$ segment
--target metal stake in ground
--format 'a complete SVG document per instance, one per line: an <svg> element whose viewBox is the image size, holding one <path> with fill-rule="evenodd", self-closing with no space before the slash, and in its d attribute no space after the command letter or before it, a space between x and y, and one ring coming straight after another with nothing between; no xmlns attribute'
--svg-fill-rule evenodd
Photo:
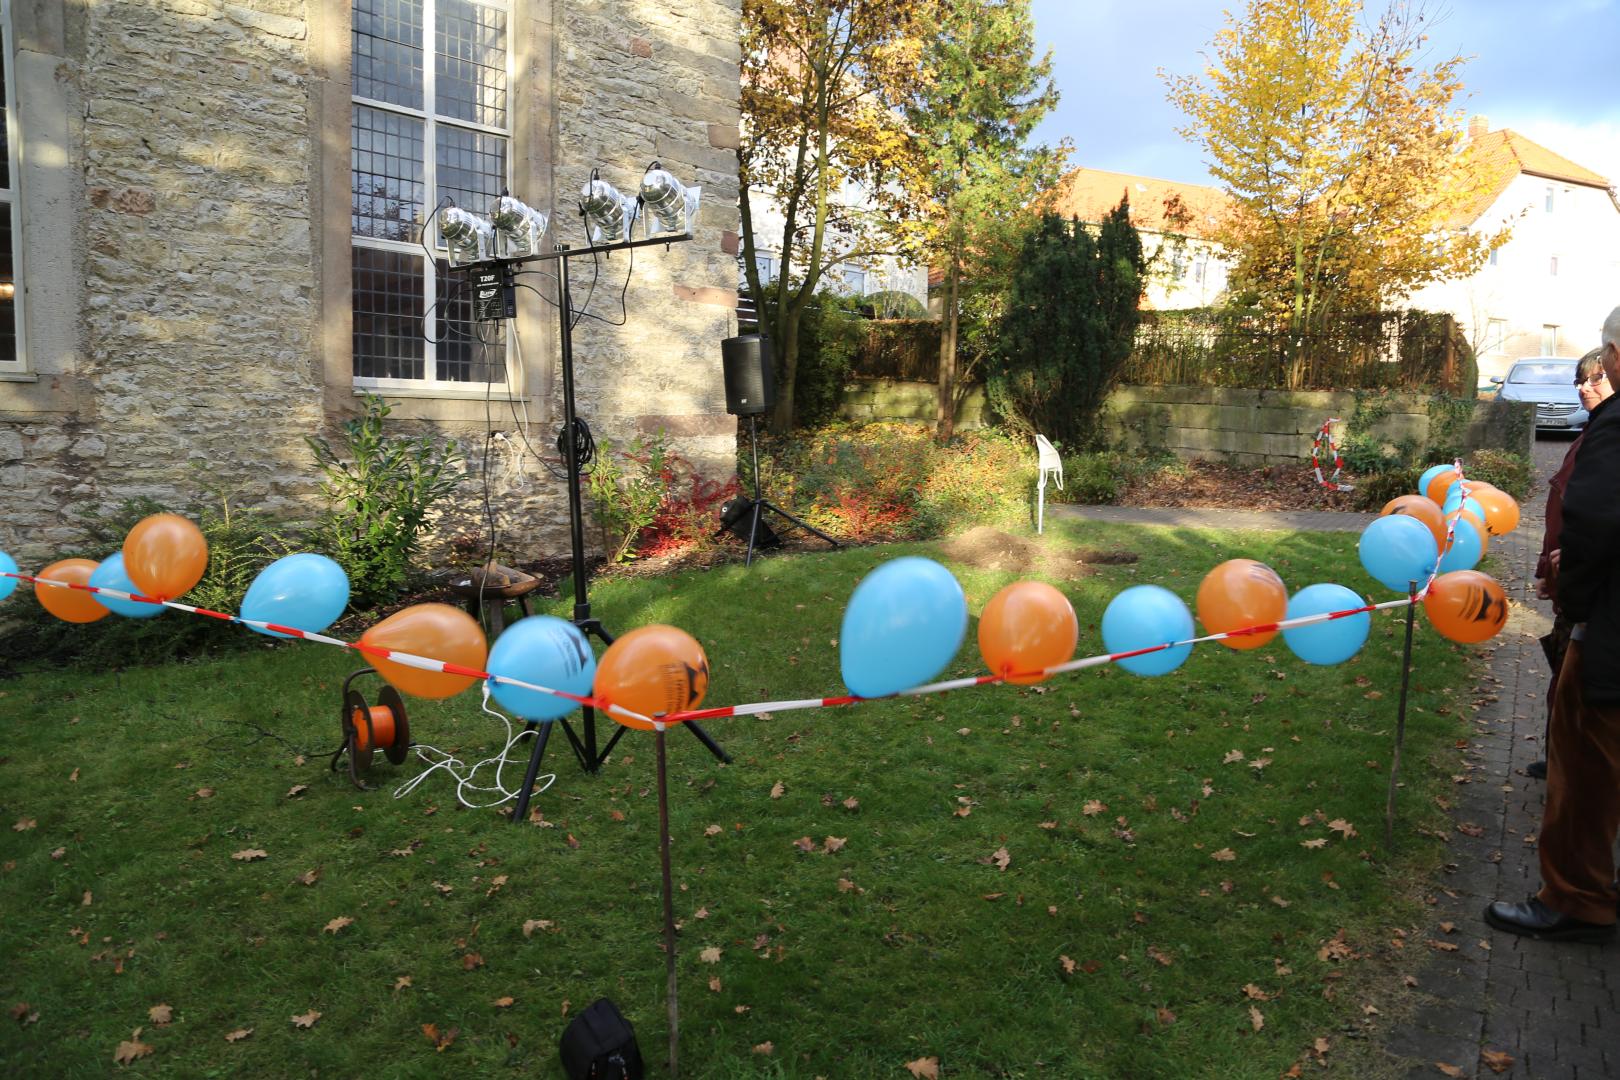
<svg viewBox="0 0 1620 1080"><path fill-rule="evenodd" d="M660 847L663 893L664 938L666 955L669 1046L669 1069L672 1080L678 1080L678 1020L675 929L673 910L670 831L668 805L665 733L661 724L655 733L656 771L660 834Z"/></svg>
<svg viewBox="0 0 1620 1080"><path fill-rule="evenodd" d="M1387 796L1384 845L1387 852L1392 850L1396 793L1405 731L1413 630L1415 614L1417 585L1415 581L1409 581L1409 603L1406 609L1406 620L1396 734Z"/></svg>

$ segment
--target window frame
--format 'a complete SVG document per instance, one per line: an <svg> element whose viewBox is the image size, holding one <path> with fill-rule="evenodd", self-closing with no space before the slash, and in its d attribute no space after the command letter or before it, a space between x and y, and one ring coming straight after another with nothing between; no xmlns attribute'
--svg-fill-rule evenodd
<svg viewBox="0 0 1620 1080"><path fill-rule="evenodd" d="M1559 342L1560 324L1542 324L1542 356L1556 356Z"/></svg>
<svg viewBox="0 0 1620 1080"><path fill-rule="evenodd" d="M4 96L6 133L8 186L0 188L0 200L6 204L11 220L11 249L14 293L12 300L16 355L10 359L0 358L0 375L25 375L29 372L27 342L26 296L24 264L21 124L18 115L16 84L16 53L11 0L0 0L0 64L4 69L4 79L0 91Z"/></svg>
<svg viewBox="0 0 1620 1080"><path fill-rule="evenodd" d="M350 377L356 392L387 392L439 397L485 396L512 393L513 340L510 320L501 320L504 377L498 381L452 380L437 377L440 317L437 312L439 282L452 273L445 255L447 250L438 237L427 235L438 205L438 129L440 125L495 136L505 140L505 173L500 183L510 191L514 165L513 145L516 137L514 43L519 0L461 0L471 6L499 10L506 14L505 72L507 100L505 129L471 120L441 118L436 110L438 41L436 15L441 0L422 0L422 110L354 94L352 75L347 97L351 116L349 234L349 273L353 273L353 249L364 248L413 256L421 260L422 295L423 375L421 379L355 375L351 333ZM355 106L413 118L422 122L424 213L417 241L411 242L356 235L353 230L353 174L352 115ZM350 30L350 63L353 57L353 34ZM347 0L352 27L353 0ZM483 215L488 208L467 208Z"/></svg>
<svg viewBox="0 0 1620 1080"><path fill-rule="evenodd" d="M1481 352L1486 353L1493 353L1505 351L1505 344L1507 337L1507 320L1504 318L1488 317Z"/></svg>

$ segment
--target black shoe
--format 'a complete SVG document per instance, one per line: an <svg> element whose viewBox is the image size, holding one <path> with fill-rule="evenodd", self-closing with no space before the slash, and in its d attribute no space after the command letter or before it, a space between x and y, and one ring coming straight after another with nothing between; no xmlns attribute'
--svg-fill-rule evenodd
<svg viewBox="0 0 1620 1080"><path fill-rule="evenodd" d="M1544 780L1547 775L1547 762L1544 760L1538 760L1527 765L1525 769L1525 775L1531 778L1540 779Z"/></svg>
<svg viewBox="0 0 1620 1080"><path fill-rule="evenodd" d="M1616 931L1615 924L1596 924L1580 921L1553 911L1532 894L1524 903L1492 902L1484 911L1485 921L1495 929L1540 940L1584 942L1604 942L1614 938Z"/></svg>

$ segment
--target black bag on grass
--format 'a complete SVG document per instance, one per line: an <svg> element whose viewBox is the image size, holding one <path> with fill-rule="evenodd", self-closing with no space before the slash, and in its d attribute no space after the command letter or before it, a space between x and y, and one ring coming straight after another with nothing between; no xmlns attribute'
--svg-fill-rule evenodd
<svg viewBox="0 0 1620 1080"><path fill-rule="evenodd" d="M644 1064L632 1027L613 1002L602 997L577 1015L566 1028L560 1041L560 1054L565 1071L570 1080L643 1080Z"/></svg>

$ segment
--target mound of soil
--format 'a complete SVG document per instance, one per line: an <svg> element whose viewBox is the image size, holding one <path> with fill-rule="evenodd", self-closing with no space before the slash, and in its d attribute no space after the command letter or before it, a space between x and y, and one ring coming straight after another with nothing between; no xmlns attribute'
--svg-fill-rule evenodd
<svg viewBox="0 0 1620 1080"><path fill-rule="evenodd" d="M1138 558L1136 553L1122 550L1104 551L1088 548L1060 547L1054 538L1039 536L1016 536L988 526L980 526L943 543L940 551L951 560L980 568L1020 574L1035 571L1065 580L1073 580L1096 573L1096 565L1134 563Z"/></svg>

